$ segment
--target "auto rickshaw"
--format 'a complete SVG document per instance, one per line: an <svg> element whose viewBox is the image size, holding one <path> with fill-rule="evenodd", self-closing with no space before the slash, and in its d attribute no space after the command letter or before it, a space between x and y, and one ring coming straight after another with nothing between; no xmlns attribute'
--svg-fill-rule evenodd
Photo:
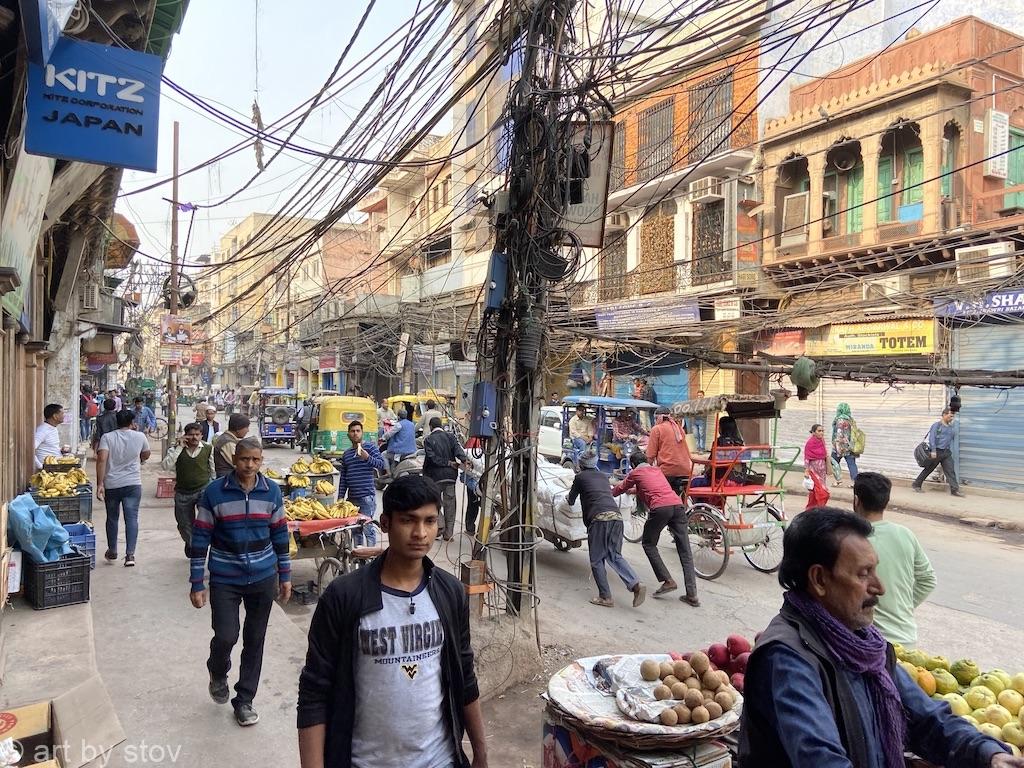
<svg viewBox="0 0 1024 768"><path fill-rule="evenodd" d="M264 445L275 443L287 443L294 449L296 442L296 427L294 421L298 406L297 392L293 389L287 388L266 387L259 390L259 400L258 421L260 438Z"/></svg>
<svg viewBox="0 0 1024 768"><path fill-rule="evenodd" d="M629 454L646 444L646 437L654 424L654 414L659 405L648 401L598 396L570 396L563 399L562 434L563 439L562 466L574 467L574 451L569 432L569 422L579 406L584 406L587 415L595 420L595 436L594 445L598 454L598 468L608 474L629 469L622 461L628 462ZM628 411L635 413L635 420L630 419L632 428L625 430L623 426L629 417Z"/></svg>
<svg viewBox="0 0 1024 768"><path fill-rule="evenodd" d="M408 404L414 408L411 418L417 425L426 407L426 402L431 399L436 403L438 411L447 414L450 409L450 401L439 393L428 391L415 394L403 394L393 395L385 400L386 405L397 414L400 409L406 409ZM442 425L448 425L447 415L442 417Z"/></svg>
<svg viewBox="0 0 1024 768"><path fill-rule="evenodd" d="M310 449L311 454L322 454L326 457L339 456L351 446L347 430L350 422L357 420L363 424L363 441L376 443L379 431L377 410L373 400L364 397L348 396L328 396L314 399L309 427Z"/></svg>

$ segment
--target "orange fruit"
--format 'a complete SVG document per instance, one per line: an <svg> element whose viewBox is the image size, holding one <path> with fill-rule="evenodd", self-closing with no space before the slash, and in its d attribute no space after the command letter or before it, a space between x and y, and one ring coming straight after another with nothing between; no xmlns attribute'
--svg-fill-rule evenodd
<svg viewBox="0 0 1024 768"><path fill-rule="evenodd" d="M934 675L929 671L921 667L917 667L917 680L918 684L927 695L931 696L936 693L937 685Z"/></svg>

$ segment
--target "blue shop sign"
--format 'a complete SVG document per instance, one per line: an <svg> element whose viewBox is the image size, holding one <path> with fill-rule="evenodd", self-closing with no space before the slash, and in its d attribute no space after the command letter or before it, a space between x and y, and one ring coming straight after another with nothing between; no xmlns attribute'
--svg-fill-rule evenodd
<svg viewBox="0 0 1024 768"><path fill-rule="evenodd" d="M154 55L61 37L46 65L29 63L27 79L25 146L33 154L147 171L157 170L157 147L162 59Z"/></svg>
<svg viewBox="0 0 1024 768"><path fill-rule="evenodd" d="M671 328L680 325L700 322L700 311L697 301L693 299L642 299L616 304L605 305L597 308L595 318L598 329L604 331L651 330Z"/></svg>
<svg viewBox="0 0 1024 768"><path fill-rule="evenodd" d="M63 28L75 7L77 0L20 0L19 7L25 31L25 38L29 61L39 64L46 64L59 40ZM87 5L84 12L88 14Z"/></svg>
<svg viewBox="0 0 1024 768"><path fill-rule="evenodd" d="M978 300L934 300L935 316L948 318L961 317L976 317L986 315L1007 315L1024 314L1024 289L1016 289L991 292Z"/></svg>

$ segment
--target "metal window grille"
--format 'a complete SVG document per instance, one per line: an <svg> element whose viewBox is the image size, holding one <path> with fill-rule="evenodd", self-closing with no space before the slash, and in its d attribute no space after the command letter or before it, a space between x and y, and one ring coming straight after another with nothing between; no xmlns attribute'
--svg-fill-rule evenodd
<svg viewBox="0 0 1024 768"><path fill-rule="evenodd" d="M674 97L665 100L641 112L638 118L638 129L639 139L638 144L637 173L639 182L647 181L667 172L672 167L672 149Z"/></svg>
<svg viewBox="0 0 1024 768"><path fill-rule="evenodd" d="M725 281L731 278L731 254L724 253L724 200L715 202L695 205L693 220L694 229L692 279L693 285L703 285Z"/></svg>
<svg viewBox="0 0 1024 768"><path fill-rule="evenodd" d="M599 297L601 301L615 301L624 297L626 293L627 247L627 241L625 232L609 233L610 244L605 249L600 264L600 282Z"/></svg>
<svg viewBox="0 0 1024 768"><path fill-rule="evenodd" d="M613 146L613 152L610 173L610 183L612 191L620 189L625 185L626 168L625 163L625 146L626 140L625 121L616 124Z"/></svg>
<svg viewBox="0 0 1024 768"><path fill-rule="evenodd" d="M689 131L691 138L688 162L699 163L714 153L726 149L727 145L718 146L729 136L732 126L733 74L731 71L706 80L689 89Z"/></svg>

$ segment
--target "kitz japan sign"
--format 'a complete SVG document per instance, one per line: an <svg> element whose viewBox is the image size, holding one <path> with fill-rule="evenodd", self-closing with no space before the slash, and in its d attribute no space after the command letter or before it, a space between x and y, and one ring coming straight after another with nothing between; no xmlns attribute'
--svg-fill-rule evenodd
<svg viewBox="0 0 1024 768"><path fill-rule="evenodd" d="M147 171L156 171L160 86L162 61L158 56L61 37L45 65L32 63L28 65L25 144L27 151L33 154Z"/></svg>

